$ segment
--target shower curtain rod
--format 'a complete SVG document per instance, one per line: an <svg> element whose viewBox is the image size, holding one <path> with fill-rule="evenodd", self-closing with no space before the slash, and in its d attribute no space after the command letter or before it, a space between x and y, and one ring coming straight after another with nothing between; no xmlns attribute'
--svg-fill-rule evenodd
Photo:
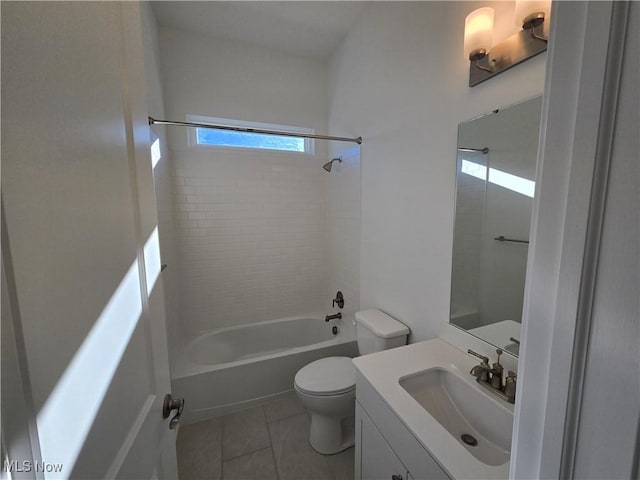
<svg viewBox="0 0 640 480"><path fill-rule="evenodd" d="M267 134L280 136L304 138L350 142L362 144L362 137L353 138L345 137L330 136L292 132L277 131L262 129L242 127L236 127L203 123L183 122L176 121L160 120L148 116L149 125L159 125L178 126L203 128L250 133Z"/></svg>

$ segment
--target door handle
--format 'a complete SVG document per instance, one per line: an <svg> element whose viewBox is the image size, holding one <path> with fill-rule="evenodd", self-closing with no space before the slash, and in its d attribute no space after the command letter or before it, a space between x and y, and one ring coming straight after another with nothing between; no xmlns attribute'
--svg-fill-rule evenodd
<svg viewBox="0 0 640 480"><path fill-rule="evenodd" d="M184 408L184 398L173 399L171 394L169 393L165 395L163 405L163 418L167 419L170 415L172 410L177 410L177 413L171 419L169 423L169 428L174 429L178 426L179 420Z"/></svg>

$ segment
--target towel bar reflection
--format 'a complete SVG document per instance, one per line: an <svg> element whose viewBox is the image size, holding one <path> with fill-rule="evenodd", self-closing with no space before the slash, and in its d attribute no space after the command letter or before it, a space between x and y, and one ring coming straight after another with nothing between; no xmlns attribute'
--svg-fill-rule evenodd
<svg viewBox="0 0 640 480"><path fill-rule="evenodd" d="M508 238L503 236L497 236L499 237L495 237L494 240L502 242L509 242L518 243L529 244L529 241L525 240L521 240Z"/></svg>

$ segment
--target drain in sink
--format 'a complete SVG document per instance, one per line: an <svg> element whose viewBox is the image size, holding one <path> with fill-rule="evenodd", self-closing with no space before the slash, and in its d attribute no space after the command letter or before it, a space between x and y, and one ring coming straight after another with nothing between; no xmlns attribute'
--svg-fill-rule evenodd
<svg viewBox="0 0 640 480"><path fill-rule="evenodd" d="M462 434L461 437L462 441L466 444L470 446L475 446L479 443L477 441L472 435L468 434Z"/></svg>

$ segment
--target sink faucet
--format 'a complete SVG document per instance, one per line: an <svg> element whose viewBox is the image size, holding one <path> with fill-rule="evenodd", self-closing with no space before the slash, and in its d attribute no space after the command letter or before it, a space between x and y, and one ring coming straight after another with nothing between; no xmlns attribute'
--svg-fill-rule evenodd
<svg viewBox="0 0 640 480"><path fill-rule="evenodd" d="M507 378L503 384L503 374L504 368L500 363L500 357L503 352L500 348L496 350L498 357L496 362L490 367L488 357L481 355L469 349L468 353L481 359L481 364L475 366L471 369L470 374L476 377L478 383L486 389L509 403L515 403L516 387L517 377L514 371L508 371Z"/></svg>
<svg viewBox="0 0 640 480"><path fill-rule="evenodd" d="M491 369L489 365L489 358L485 356L479 354L469 349L467 352L481 359L481 364L474 366L470 372L470 374L478 378L478 382L481 379L486 382L490 382L490 375Z"/></svg>

